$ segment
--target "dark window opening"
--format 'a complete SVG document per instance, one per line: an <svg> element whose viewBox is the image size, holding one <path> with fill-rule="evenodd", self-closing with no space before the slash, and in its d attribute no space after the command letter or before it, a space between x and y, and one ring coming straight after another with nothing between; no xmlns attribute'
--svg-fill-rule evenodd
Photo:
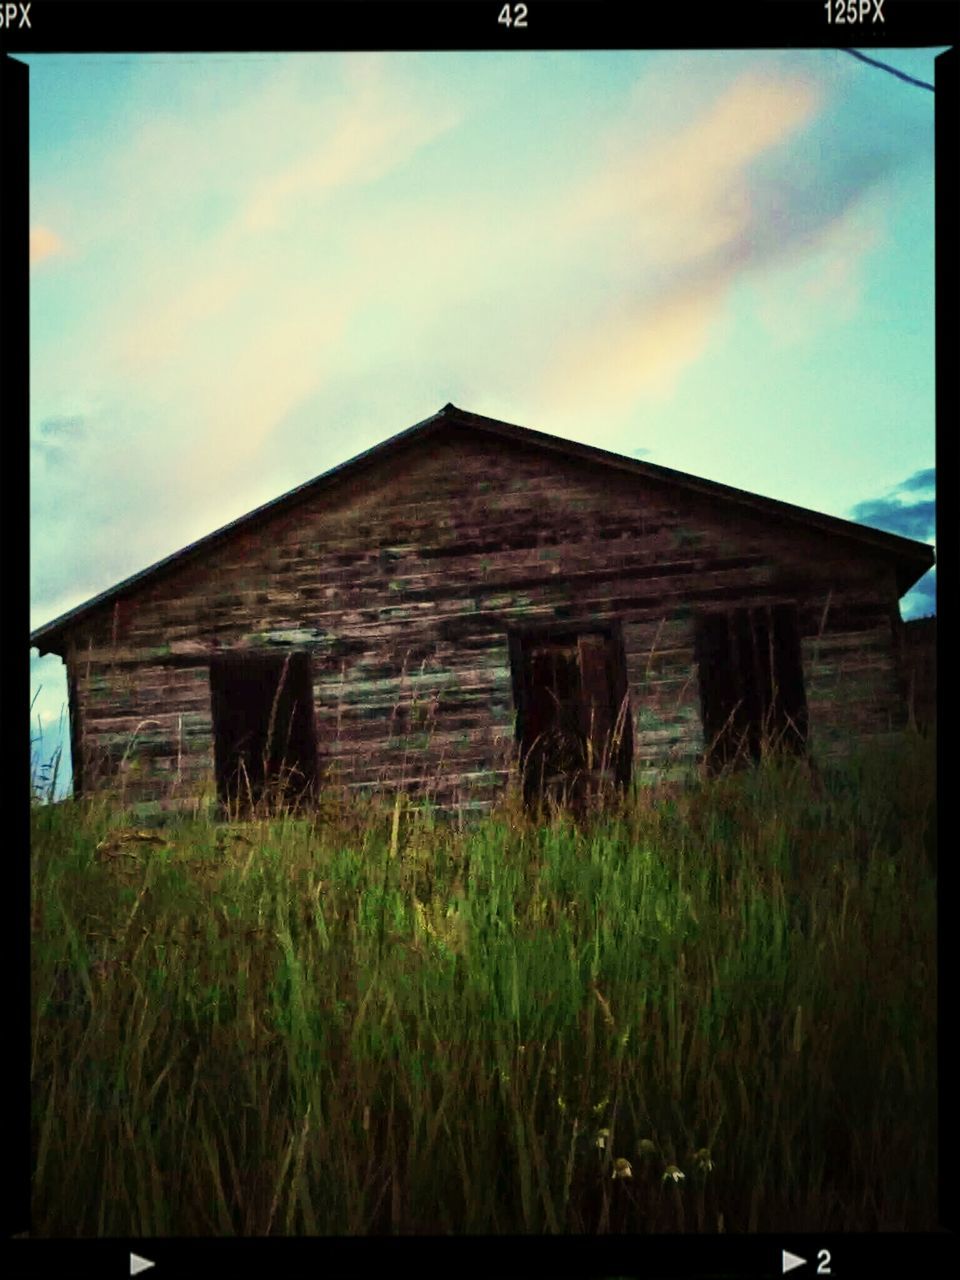
<svg viewBox="0 0 960 1280"><path fill-rule="evenodd" d="M292 808L313 795L316 781L316 740L309 656L303 653L284 654L226 653L212 656L210 668L211 698L218 800L228 812L243 812L264 801Z"/></svg>
<svg viewBox="0 0 960 1280"><path fill-rule="evenodd" d="M801 647L795 606L785 604L737 610L728 614L707 614L698 619L696 647L707 764L714 772L735 761L759 761L766 750L777 749L800 753L806 748L808 721L801 660Z"/></svg>
<svg viewBox="0 0 960 1280"><path fill-rule="evenodd" d="M517 734L525 804L532 806L547 797L577 805L611 784L622 787L628 784L632 759L632 734L623 651L619 629L583 633L538 631L512 633L510 639L514 699L517 710Z"/></svg>

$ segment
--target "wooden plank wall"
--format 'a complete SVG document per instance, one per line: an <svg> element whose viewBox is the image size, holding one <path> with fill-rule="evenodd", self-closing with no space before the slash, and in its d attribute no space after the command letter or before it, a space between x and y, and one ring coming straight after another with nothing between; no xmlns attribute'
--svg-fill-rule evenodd
<svg viewBox="0 0 960 1280"><path fill-rule="evenodd" d="M124 788L126 799L172 807L212 796L213 750L208 661L212 651L289 645L311 653L319 745L323 766L346 787L427 786L440 801L487 805L509 777L514 748L514 718L506 627L534 620L589 626L618 618L622 623L632 710L637 775L649 777L694 763L703 747L694 640L696 610L798 600L813 744L835 751L849 735L890 730L904 718L891 627L896 598L892 569L833 540L669 488L568 462L562 457L452 432L401 458L396 456L213 549L77 628L67 657L84 753L83 782Z"/></svg>
<svg viewBox="0 0 960 1280"><path fill-rule="evenodd" d="M904 682L909 720L922 733L935 732L937 721L937 640L936 617L927 617L909 621L903 627L900 635Z"/></svg>

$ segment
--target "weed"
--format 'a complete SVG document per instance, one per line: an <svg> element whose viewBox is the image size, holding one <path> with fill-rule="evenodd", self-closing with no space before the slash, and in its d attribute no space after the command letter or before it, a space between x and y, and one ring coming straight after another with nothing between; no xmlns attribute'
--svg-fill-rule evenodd
<svg viewBox="0 0 960 1280"><path fill-rule="evenodd" d="M620 794L575 816L556 805L538 817L524 808L518 783L478 822L450 821L394 788L378 799L322 792L314 814L253 796L241 823L181 816L152 838L105 796L32 807L32 1042L34 1235L79 1236L710 1231L932 1230L936 1205L935 884L924 836L933 804L933 760L923 740L908 737L897 756L875 751L818 776L799 758L769 752L756 767Z"/></svg>

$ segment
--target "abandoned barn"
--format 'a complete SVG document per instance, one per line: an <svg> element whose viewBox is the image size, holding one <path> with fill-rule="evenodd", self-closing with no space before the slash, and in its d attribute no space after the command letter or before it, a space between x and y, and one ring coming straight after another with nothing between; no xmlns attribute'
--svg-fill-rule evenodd
<svg viewBox="0 0 960 1280"><path fill-rule="evenodd" d="M403 788L431 795L439 804L486 808L511 777L521 777L528 798L560 779L641 781L695 765L715 767L737 755L756 760L771 741L827 759L866 737L895 734L908 721L899 600L933 564L933 551L925 544L448 406L423 421L113 587L32 633L31 645L62 657L67 667L75 793L112 789L144 811L257 798L273 785L310 798L323 786Z"/></svg>

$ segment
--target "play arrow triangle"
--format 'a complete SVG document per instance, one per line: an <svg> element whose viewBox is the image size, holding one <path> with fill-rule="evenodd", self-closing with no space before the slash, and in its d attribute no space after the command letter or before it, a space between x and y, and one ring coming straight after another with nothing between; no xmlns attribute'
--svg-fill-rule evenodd
<svg viewBox="0 0 960 1280"><path fill-rule="evenodd" d="M782 1273L784 1274L806 1264L807 1260L786 1250L782 1250Z"/></svg>
<svg viewBox="0 0 960 1280"><path fill-rule="evenodd" d="M130 1255L130 1275L134 1276L147 1269L154 1267L156 1264L152 1261L132 1253Z"/></svg>

